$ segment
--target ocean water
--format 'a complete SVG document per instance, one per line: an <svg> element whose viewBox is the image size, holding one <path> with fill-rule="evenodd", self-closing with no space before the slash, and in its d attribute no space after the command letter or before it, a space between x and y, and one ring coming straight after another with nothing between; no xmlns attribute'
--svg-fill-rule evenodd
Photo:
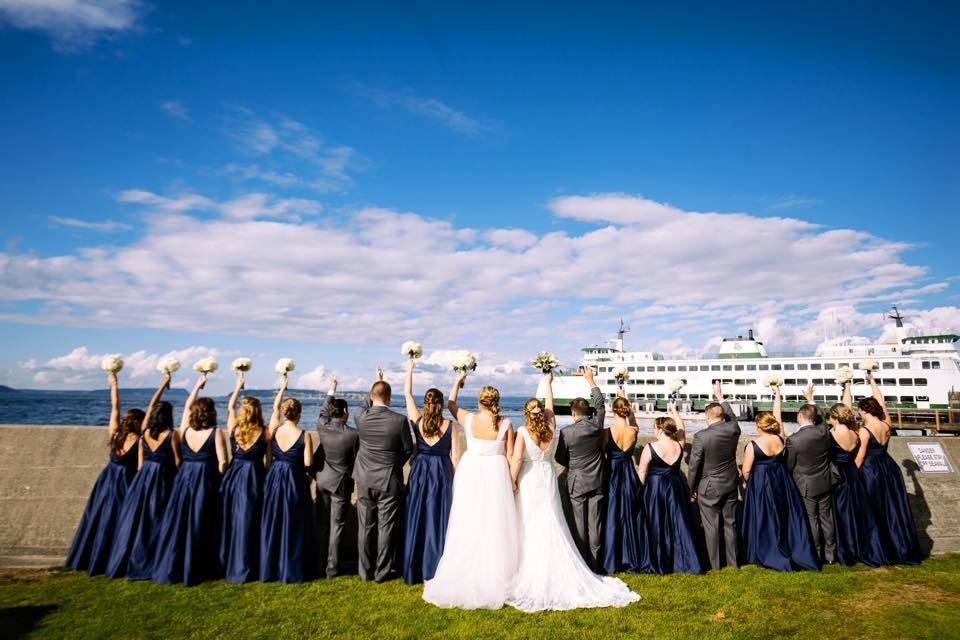
<svg viewBox="0 0 960 640"><path fill-rule="evenodd" d="M110 405L108 390L68 391L17 390L13 391L0 391L0 424L32 424L94 426L106 426L109 418ZM303 408L301 426L311 427L315 424L327 393L310 390L293 390L287 394L301 401ZM130 408L145 409L153 392L149 389L121 389L121 411ZM523 423L522 407L528 397L504 396L501 400L502 415L510 419L515 427ZM187 394L184 390L176 389L165 392L164 398L174 404L175 423L179 425L180 415ZM260 399L267 419L275 396L274 390L250 390L243 393ZM220 424L225 426L228 396L214 396ZM653 433L653 419L642 418L638 420L641 433L648 435ZM694 419L685 421L688 434L694 433L705 426L701 420ZM476 399L472 397L460 397L461 407L476 411ZM740 422L744 434L755 434L755 425L751 422ZM394 398L392 408L405 414L405 404L401 398ZM558 422L561 427L570 422L569 416L558 416ZM351 413L360 406L360 401L350 399ZM788 434L797 426L787 423Z"/></svg>

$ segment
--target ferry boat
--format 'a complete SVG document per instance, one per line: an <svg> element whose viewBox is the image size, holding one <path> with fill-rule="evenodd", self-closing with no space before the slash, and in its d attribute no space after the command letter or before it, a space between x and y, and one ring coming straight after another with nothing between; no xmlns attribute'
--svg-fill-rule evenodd
<svg viewBox="0 0 960 640"><path fill-rule="evenodd" d="M933 410L950 408L951 393L955 403L960 401L960 361L956 345L960 335L950 334L909 336L903 324L903 317L895 306L888 317L896 322L896 340L872 344L856 344L844 337L822 343L812 355L780 356L768 354L766 346L750 329L747 334L723 339L717 355L704 358L683 358L647 351L625 351L624 336L629 330L622 321L613 345L584 347L581 365L592 367L599 387L609 402L619 394L615 371L625 366L628 376L624 386L626 395L638 412L664 411L673 393L682 412L701 411L711 399L714 380L721 380L725 397L747 409L763 410L772 408L773 395L766 379L774 375L781 379L784 412L795 411L805 403L804 392L809 382L815 385L814 402L826 405L839 401L842 388L834 380L838 368L850 367L854 375L853 398L863 397L870 394L860 364L866 361L876 362L880 367L874 373L889 409ZM577 397L589 398L589 389L582 376L570 371L555 375L554 394L558 413L568 412L569 401ZM544 398L542 380L536 396ZM683 386L674 392L679 380Z"/></svg>

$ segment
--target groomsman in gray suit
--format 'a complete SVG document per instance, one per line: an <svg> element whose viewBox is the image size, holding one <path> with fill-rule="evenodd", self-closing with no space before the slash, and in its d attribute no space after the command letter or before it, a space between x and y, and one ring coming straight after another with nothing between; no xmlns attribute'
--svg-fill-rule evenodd
<svg viewBox="0 0 960 640"><path fill-rule="evenodd" d="M604 445L604 434L605 408L603 395L595 381L592 367L582 367L582 373L591 388L592 403L595 410L594 417L588 417L589 405L585 399L577 398L571 401L570 407L574 422L560 430L555 457L556 462L566 468L565 478L573 517L571 531L585 562L596 573L603 573L601 551L603 539L601 525L604 515L605 486Z"/></svg>
<svg viewBox="0 0 960 640"><path fill-rule="evenodd" d="M359 573L361 580L385 581L391 577L398 541L404 491L402 468L414 451L410 425L406 417L389 409L392 392L390 385L383 380L382 371L378 370L377 379L355 418L359 441L359 445L352 476L357 483L358 495L358 539Z"/></svg>
<svg viewBox="0 0 960 640"><path fill-rule="evenodd" d="M316 470L316 495L319 521L317 529L321 548L326 547L325 572L327 577L333 577L339 574L339 546L354 486L351 476L358 447L358 431L347 426L348 406L345 400L336 398L337 380L331 375L329 391L316 426L318 448L314 455L314 466ZM318 570L323 570L323 552L317 554L320 564Z"/></svg>
<svg viewBox="0 0 960 640"><path fill-rule="evenodd" d="M688 481L693 498L698 502L709 560L713 569L720 569L722 565L722 551L728 567L737 567L738 536L736 522L739 476L736 455L741 430L729 404L724 400L720 383L716 382L714 386L715 402L708 404L705 409L707 428L695 433L688 463Z"/></svg>
<svg viewBox="0 0 960 640"><path fill-rule="evenodd" d="M832 442L829 425L824 423L817 424L818 410L814 404L807 404L799 409L797 419L800 428L785 440L786 463L803 498L815 545L821 560L830 563L835 562L835 530L832 503L833 478L830 458ZM808 402L812 402L812 388L808 388Z"/></svg>

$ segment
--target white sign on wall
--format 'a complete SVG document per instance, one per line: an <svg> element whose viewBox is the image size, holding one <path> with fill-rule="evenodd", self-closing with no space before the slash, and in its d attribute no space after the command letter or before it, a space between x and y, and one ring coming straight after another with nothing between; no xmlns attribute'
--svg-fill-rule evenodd
<svg viewBox="0 0 960 640"><path fill-rule="evenodd" d="M908 443L908 446L921 471L927 473L948 473L954 471L941 444L934 442L922 442L920 443Z"/></svg>

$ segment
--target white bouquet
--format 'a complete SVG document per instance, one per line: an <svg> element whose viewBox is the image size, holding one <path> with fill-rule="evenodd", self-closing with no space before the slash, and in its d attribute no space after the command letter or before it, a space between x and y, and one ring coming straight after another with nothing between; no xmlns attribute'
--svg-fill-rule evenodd
<svg viewBox="0 0 960 640"><path fill-rule="evenodd" d="M531 364L546 374L553 370L555 368L559 367L560 363L558 359L551 353L547 352L541 352L536 358L532 360Z"/></svg>
<svg viewBox="0 0 960 640"><path fill-rule="evenodd" d="M857 364L858 368L865 371L871 371L879 369L879 362L872 360L867 361L862 361Z"/></svg>
<svg viewBox="0 0 960 640"><path fill-rule="evenodd" d="M181 363L174 356L165 356L158 361L157 370L166 374L172 374L181 368Z"/></svg>
<svg viewBox="0 0 960 640"><path fill-rule="evenodd" d="M275 372L285 377L291 372L295 370L295 364L293 360L289 358L282 358L277 361L275 368Z"/></svg>
<svg viewBox="0 0 960 640"><path fill-rule="evenodd" d="M618 366L613 371L614 377L619 385L623 385L630 377L629 372L626 366Z"/></svg>
<svg viewBox="0 0 960 640"><path fill-rule="evenodd" d="M765 382L765 386L774 387L779 388L783 383L781 377L776 375L771 375L766 378Z"/></svg>
<svg viewBox="0 0 960 640"><path fill-rule="evenodd" d="M686 383L683 379L679 378L675 378L670 381L670 385L671 391L675 393L684 387Z"/></svg>
<svg viewBox="0 0 960 640"><path fill-rule="evenodd" d="M252 360L248 358L241 357L234 360L231 365L232 370L239 375L249 371L252 367Z"/></svg>
<svg viewBox="0 0 960 640"><path fill-rule="evenodd" d="M452 364L453 370L457 372L464 373L468 371L475 371L477 367L477 358L473 353L467 352L455 360Z"/></svg>
<svg viewBox="0 0 960 640"><path fill-rule="evenodd" d="M121 371L124 365L123 361L118 353L114 355L108 355L103 358L100 364L100 369L109 373L116 374Z"/></svg>
<svg viewBox="0 0 960 640"><path fill-rule="evenodd" d="M413 341L405 341L401 347L401 353L407 356L411 359L417 359L422 357L423 351L421 344Z"/></svg>
<svg viewBox="0 0 960 640"><path fill-rule="evenodd" d="M206 357L197 361L193 366L193 370L202 374L211 374L217 370L219 365L214 357Z"/></svg>
<svg viewBox="0 0 960 640"><path fill-rule="evenodd" d="M843 366L836 369L835 382L842 386L852 381L853 375L849 366Z"/></svg>

